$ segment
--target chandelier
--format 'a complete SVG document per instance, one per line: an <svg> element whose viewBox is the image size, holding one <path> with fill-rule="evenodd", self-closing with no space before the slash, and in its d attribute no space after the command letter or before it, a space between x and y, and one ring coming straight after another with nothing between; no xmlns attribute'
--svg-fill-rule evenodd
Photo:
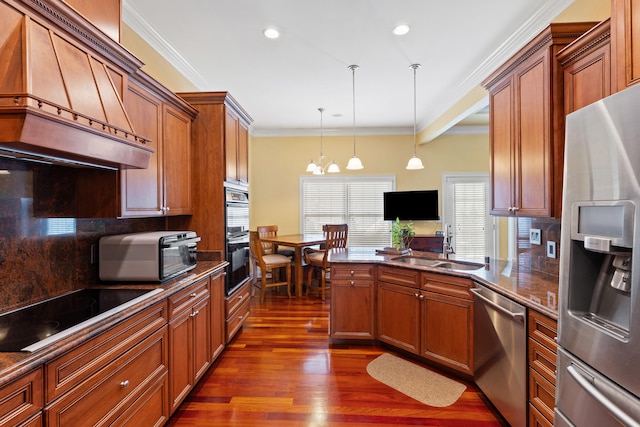
<svg viewBox="0 0 640 427"><path fill-rule="evenodd" d="M323 153L323 120L322 120L324 108L321 107L317 109L320 113L320 153L319 158L317 163L312 160L310 162L307 166L306 172L310 172L316 175L324 175L325 172L332 173L339 173L340 171L339 167L336 163L332 161L328 164L324 165L324 161L325 157Z"/></svg>

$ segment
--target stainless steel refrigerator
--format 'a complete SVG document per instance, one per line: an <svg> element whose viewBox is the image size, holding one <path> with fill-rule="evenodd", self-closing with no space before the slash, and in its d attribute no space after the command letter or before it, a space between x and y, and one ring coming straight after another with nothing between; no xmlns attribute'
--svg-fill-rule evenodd
<svg viewBox="0 0 640 427"><path fill-rule="evenodd" d="M555 426L640 426L640 249L640 213L640 86L629 88L568 115L566 125L565 163L560 267L559 322Z"/></svg>

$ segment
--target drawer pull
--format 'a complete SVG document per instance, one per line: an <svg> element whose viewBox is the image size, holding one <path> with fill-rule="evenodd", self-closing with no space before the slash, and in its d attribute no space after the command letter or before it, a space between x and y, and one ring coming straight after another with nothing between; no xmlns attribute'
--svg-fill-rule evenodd
<svg viewBox="0 0 640 427"><path fill-rule="evenodd" d="M125 388L129 386L129 380L125 380L120 383L121 388Z"/></svg>
<svg viewBox="0 0 640 427"><path fill-rule="evenodd" d="M350 273L352 276L356 273L352 270L351 269Z"/></svg>
<svg viewBox="0 0 640 427"><path fill-rule="evenodd" d="M190 296L191 298L195 298L197 295L197 293L191 293Z"/></svg>
<svg viewBox="0 0 640 427"><path fill-rule="evenodd" d="M237 299L242 300L243 299L243 295L241 295L237 297L239 298Z"/></svg>
<svg viewBox="0 0 640 427"><path fill-rule="evenodd" d="M350 285L353 286L355 285L355 282L354 281L350 281Z"/></svg>
<svg viewBox="0 0 640 427"><path fill-rule="evenodd" d="M199 314L199 310L196 311L191 314L191 317L194 317L198 315Z"/></svg>

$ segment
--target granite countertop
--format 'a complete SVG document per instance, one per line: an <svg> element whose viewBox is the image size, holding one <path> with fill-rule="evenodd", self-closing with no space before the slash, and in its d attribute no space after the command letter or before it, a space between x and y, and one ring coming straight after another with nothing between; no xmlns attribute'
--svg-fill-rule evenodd
<svg viewBox="0 0 640 427"><path fill-rule="evenodd" d="M378 254L374 248L351 248L334 251L329 257L329 261L336 263L372 263L381 263L401 267L448 274L454 276L470 278L479 283L551 318L557 321L558 315L557 299L558 293L558 277L551 275L519 267L515 263L491 259L488 265L475 270L460 270L421 266L392 260L402 255L393 254ZM438 260L445 260L441 254L414 251L411 255ZM451 257L450 261L468 261Z"/></svg>
<svg viewBox="0 0 640 427"><path fill-rule="evenodd" d="M174 279L161 283L105 283L95 287L106 288L135 289L163 289L162 292L155 293L139 302L109 317L108 319L91 324L75 333L61 339L42 349L31 352L0 352L0 385L5 384L34 369L86 341L107 330L116 324L178 292L186 286L223 268L227 265L227 261L198 261L196 268Z"/></svg>

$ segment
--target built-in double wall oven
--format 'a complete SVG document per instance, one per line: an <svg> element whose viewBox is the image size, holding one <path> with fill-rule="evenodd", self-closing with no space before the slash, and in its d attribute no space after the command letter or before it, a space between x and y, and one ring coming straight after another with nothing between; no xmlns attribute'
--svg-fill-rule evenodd
<svg viewBox="0 0 640 427"><path fill-rule="evenodd" d="M250 279L249 240L249 199L247 190L239 187L231 186L225 184L225 225L226 229L225 246L226 259L229 263L227 270L225 291L228 296Z"/></svg>

